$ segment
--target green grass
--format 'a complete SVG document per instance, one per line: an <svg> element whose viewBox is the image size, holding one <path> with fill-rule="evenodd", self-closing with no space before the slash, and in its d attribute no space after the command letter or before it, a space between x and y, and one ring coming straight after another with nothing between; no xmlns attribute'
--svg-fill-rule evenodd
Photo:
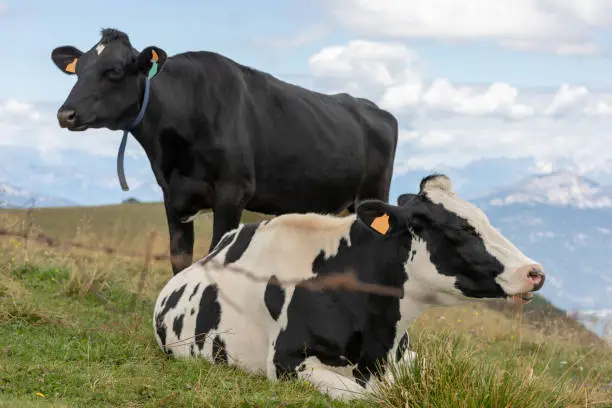
<svg viewBox="0 0 612 408"><path fill-rule="evenodd" d="M182 361L169 358L160 351L154 339L152 324L153 303L158 292L170 276L168 260L153 263L141 287L142 260L83 251L65 252L10 238L0 240L0 407L251 407L488 407L612 407L612 351L578 324L571 324L560 314L533 315L531 322L518 310L494 309L481 302L458 307L432 309L417 320L410 330L416 350L427 361L410 368L398 368L396 384L385 384L372 396L353 404L342 404L323 396L304 382L274 382L231 368L211 365L202 360ZM161 207L149 204L131 204L106 208L41 210L32 213L33 225L50 236L74 239L80 227L78 219L89 219L88 241L102 245L123 241L140 251L142 233L149 226L157 226L163 234L165 224ZM17 228L24 212L3 212L5 227ZM203 216L198 229L206 242L210 224ZM111 236L121 224L126 237ZM133 217L129 228L126 219Z"/></svg>

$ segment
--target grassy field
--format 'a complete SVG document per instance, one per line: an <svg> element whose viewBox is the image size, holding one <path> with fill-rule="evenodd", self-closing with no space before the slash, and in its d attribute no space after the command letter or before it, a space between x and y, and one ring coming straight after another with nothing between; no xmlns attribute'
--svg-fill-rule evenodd
<svg viewBox="0 0 612 408"><path fill-rule="evenodd" d="M612 351L603 342L541 299L525 310L494 303L475 302L452 308L431 309L409 329L416 349L426 360L426 366L398 370L396 385L383 385L371 398L349 405L332 401L316 392L307 384L299 382L270 383L264 377L248 375L236 369L211 365L203 361L177 361L167 357L157 348L152 329L153 303L158 292L171 274L168 261L156 261L145 267L144 258L112 255L83 249L49 248L39 243L6 236L0 238L0 407L231 407L235 406L286 407L612 407ZM158 232L152 252L167 253L167 235L163 208L157 204L127 204L92 208L40 209L27 214L23 211L0 211L0 228L16 232L31 231L31 236L41 232L62 242L78 242L92 246L114 246L130 252L144 252L146 237L152 229ZM204 256L209 243L210 219L203 214L196 222L196 257ZM255 214L246 214L245 219L260 218Z"/></svg>

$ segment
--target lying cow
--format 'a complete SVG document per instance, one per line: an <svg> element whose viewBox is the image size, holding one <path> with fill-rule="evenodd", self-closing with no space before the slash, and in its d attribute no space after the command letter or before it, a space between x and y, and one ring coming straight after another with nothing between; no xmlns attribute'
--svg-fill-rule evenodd
<svg viewBox="0 0 612 408"><path fill-rule="evenodd" d="M226 234L209 255L170 279L159 295L154 309L154 326L157 340L162 350L177 357L201 356L211 361L236 365L251 372L263 372L271 381L286 376L305 379L333 397L349 397L369 389L384 372L375 370L376 362L409 361L415 356L408 348L407 326L429 306L457 304L461 299L519 297L527 301L542 287L545 277L541 266L526 256L491 225L483 212L454 193L450 179L443 175L432 175L422 179L419 193L400 195L397 207L378 200L363 201L358 205L356 213L342 218L315 214L289 214L256 224L246 224ZM360 281L398 289L400 297L343 290L314 291L309 288L281 282L323 276L351 269ZM254 275L249 277L232 270L238 267Z"/></svg>

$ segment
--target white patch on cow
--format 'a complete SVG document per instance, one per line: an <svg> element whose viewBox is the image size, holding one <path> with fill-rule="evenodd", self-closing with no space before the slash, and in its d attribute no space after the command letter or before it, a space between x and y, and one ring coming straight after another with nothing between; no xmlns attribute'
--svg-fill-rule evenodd
<svg viewBox="0 0 612 408"><path fill-rule="evenodd" d="M456 304L463 298L460 290L455 287L456 277L443 275L437 269L435 265L431 262L430 253L425 242L419 238L415 236L412 242L412 249L415 253L413 258L409 258L404 267L408 276L408 279L404 286L406 304L401 304L400 307L404 307L402 318L408 321L412 321L416 316L420 315L423 309L429 306L440 305L448 306Z"/></svg>
<svg viewBox="0 0 612 408"><path fill-rule="evenodd" d="M433 177L429 179L423 183L422 190L431 190L436 189L452 195L454 195L453 188L451 180L447 177L442 175L438 175L440 176Z"/></svg>
<svg viewBox="0 0 612 408"><path fill-rule="evenodd" d="M531 284L522 273L518 273L519 268L529 265L538 265L500 233L498 229L492 226L484 212L473 204L444 189L437 187L441 184L433 182L425 188L426 196L433 202L441 205L448 210L467 220L481 236L486 249L504 265L504 271L495 279L508 295L522 294L531 290Z"/></svg>
<svg viewBox="0 0 612 408"><path fill-rule="evenodd" d="M320 390L327 393L333 398L344 400L348 400L360 397L365 391L353 378L350 372L347 368L337 367L331 367L321 363L319 359L311 355L303 361L303 370L298 371L298 377L307 381L313 384Z"/></svg>
<svg viewBox="0 0 612 408"><path fill-rule="evenodd" d="M97 53L97 55L101 55L101 54L105 48L105 45L100 43L96 46L96 48L95 49Z"/></svg>
<svg viewBox="0 0 612 408"><path fill-rule="evenodd" d="M259 227L257 240L252 241L253 253L257 253L257 259L267 264L273 261L275 270L278 270L277 276L283 276L287 279L300 279L314 276L312 269L312 261L323 251L325 259L337 255L342 239L346 240L348 246L351 247L350 236L350 229L356 218L354 214L342 218L332 216L307 213L309 214L288 214L274 218L266 224ZM278 257L279 253L292 254L292 257ZM281 268L278 262L283 262L285 270ZM251 263L249 258L243 261ZM256 268L258 260L253 263Z"/></svg>

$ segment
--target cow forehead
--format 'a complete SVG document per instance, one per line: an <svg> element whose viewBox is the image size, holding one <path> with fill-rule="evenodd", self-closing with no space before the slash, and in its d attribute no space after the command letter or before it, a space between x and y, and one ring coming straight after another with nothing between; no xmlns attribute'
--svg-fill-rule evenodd
<svg viewBox="0 0 612 408"><path fill-rule="evenodd" d="M114 41L109 43L99 43L94 46L81 57L79 63L81 63L80 71L85 70L97 65L104 69L108 66L111 66L115 64L119 61L127 60L131 48L127 46L119 41Z"/></svg>
<svg viewBox="0 0 612 408"><path fill-rule="evenodd" d="M443 207L447 210L466 220L475 227L477 226L482 227L490 224L484 212L473 204L453 193L450 193L437 189L428 190L426 194L430 201Z"/></svg>
<svg viewBox="0 0 612 408"><path fill-rule="evenodd" d="M97 55L99 55L103 52L106 47L106 45L102 43L98 43L94 48L96 52Z"/></svg>

